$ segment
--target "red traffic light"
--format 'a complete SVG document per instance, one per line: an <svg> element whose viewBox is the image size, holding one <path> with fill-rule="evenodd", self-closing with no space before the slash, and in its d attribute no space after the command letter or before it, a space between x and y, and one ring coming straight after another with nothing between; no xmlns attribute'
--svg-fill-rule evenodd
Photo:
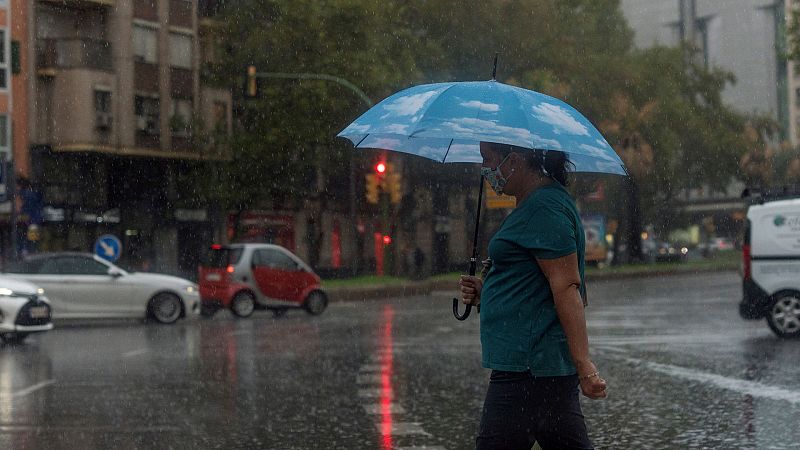
<svg viewBox="0 0 800 450"><path fill-rule="evenodd" d="M388 235L384 235L383 238L383 243L386 245L390 245L392 241L392 238Z"/></svg>
<svg viewBox="0 0 800 450"><path fill-rule="evenodd" d="M382 162L375 164L375 170L377 173L382 174L386 172L386 164Z"/></svg>

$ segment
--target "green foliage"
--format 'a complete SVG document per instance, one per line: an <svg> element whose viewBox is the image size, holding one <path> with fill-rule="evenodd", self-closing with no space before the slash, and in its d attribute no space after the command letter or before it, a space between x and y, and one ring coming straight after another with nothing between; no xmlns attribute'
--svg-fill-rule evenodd
<svg viewBox="0 0 800 450"><path fill-rule="evenodd" d="M599 126L620 153L626 147L628 162L642 169L636 180L642 196L644 219L649 222L666 213L679 189L703 185L722 188L737 174L739 161L747 146L742 131L745 119L722 104L721 91L733 80L730 74L693 64L690 49L655 48L641 51L633 50L632 37L617 0L328 0L237 0L226 9L219 40L222 58L207 72L210 79L239 93L247 65L255 65L260 72L321 73L339 76L354 83L376 101L410 85L425 82L490 79L494 54L499 51L498 80L554 95L575 106ZM333 136L366 108L354 94L335 83L319 81L260 80L260 99L237 102L237 130L230 140L233 160L216 168L217 198L224 204L246 209L265 199L300 198L313 193L320 176L328 180L346 179L351 148ZM460 167L448 166L411 171L421 179L407 181L420 184L442 174L451 182L473 190L473 171ZM409 165L425 166L415 160Z"/></svg>
<svg viewBox="0 0 800 450"><path fill-rule="evenodd" d="M412 52L405 44L410 40L409 30L400 23L400 6L376 0L342 0L323 2L308 0L242 0L228 4L218 39L221 57L207 72L209 80L239 95L236 114L238 122L230 143L232 161L216 167L218 184L210 189L220 201L231 207L250 208L268 199L302 198L317 189L317 176L347 176L351 148L335 138L336 133L367 107L352 91L327 81L279 79L259 80L260 98L253 100L240 99L247 65L254 65L259 72L328 74L350 80L372 98L379 99L410 83L416 73Z"/></svg>

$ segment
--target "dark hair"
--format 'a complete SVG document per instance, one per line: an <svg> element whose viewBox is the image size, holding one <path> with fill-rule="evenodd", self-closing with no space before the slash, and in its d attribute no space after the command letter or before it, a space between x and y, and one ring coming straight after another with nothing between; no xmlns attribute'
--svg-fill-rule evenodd
<svg viewBox="0 0 800 450"><path fill-rule="evenodd" d="M520 153L531 169L542 172L545 176L549 176L558 182L563 186L568 186L569 182L568 175L570 171L574 171L574 165L569 159L567 154L560 151L533 149L529 149L512 145L504 144L497 144L493 143L491 148L500 153L504 158L511 153Z"/></svg>

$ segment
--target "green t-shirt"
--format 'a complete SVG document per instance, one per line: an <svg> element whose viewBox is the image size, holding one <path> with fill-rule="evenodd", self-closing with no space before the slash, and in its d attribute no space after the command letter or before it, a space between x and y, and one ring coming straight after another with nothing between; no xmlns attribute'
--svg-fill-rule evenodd
<svg viewBox="0 0 800 450"><path fill-rule="evenodd" d="M480 329L483 367L506 371L530 371L535 376L560 376L576 374L564 332L556 313L554 301L548 282L535 259L554 259L577 252L581 281L584 277L585 237L579 214L571 197L559 183L555 182L537 189L506 217L499 231L494 235L489 244L489 256L492 260L492 266L485 279L481 297Z"/></svg>

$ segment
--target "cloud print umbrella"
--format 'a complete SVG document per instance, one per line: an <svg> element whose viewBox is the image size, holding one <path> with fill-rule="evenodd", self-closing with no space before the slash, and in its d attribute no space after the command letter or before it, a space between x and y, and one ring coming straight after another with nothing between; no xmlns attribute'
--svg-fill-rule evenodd
<svg viewBox="0 0 800 450"><path fill-rule="evenodd" d="M565 102L540 93L491 80L479 82L452 82L420 85L403 90L387 98L367 111L337 135L351 140L356 148L386 149L424 157L445 163L461 162L481 163L480 142L507 144L531 150L558 151L566 153L578 172L588 172L627 175L621 159L587 118ZM470 274L474 276L477 258L477 242L478 224L476 224L472 257L470 263ZM465 320L471 310L469 305L463 316L458 313L458 301L454 299L454 314L461 320ZM478 217L479 222L483 182L479 194Z"/></svg>

